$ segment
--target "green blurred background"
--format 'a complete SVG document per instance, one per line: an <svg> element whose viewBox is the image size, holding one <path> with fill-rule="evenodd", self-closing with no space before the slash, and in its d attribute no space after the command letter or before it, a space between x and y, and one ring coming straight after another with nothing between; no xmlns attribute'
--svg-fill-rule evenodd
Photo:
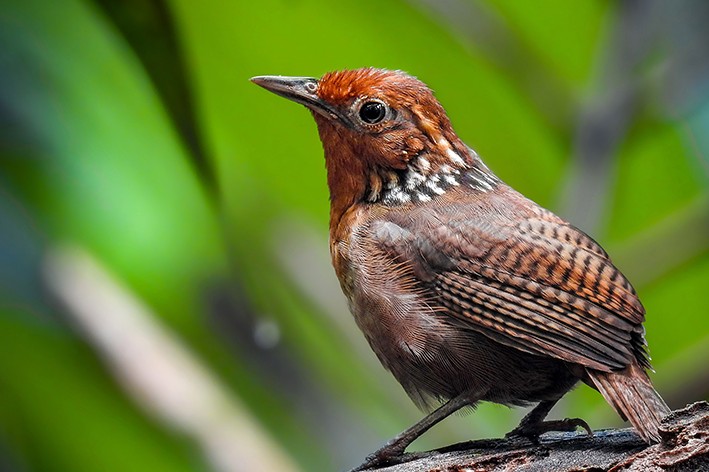
<svg viewBox="0 0 709 472"><path fill-rule="evenodd" d="M247 81L250 76L266 74L318 76L332 69L374 66L407 70L432 86L458 131L498 175L531 198L565 216L599 240L638 289L648 311L647 335L657 372L654 382L673 408L709 397L709 30L709 3L702 1L546 1L420 0L336 2L309 0L242 2L167 0L1 0L0 5L0 471L333 470L354 466L372 449L421 417L393 379L380 367L350 318L329 264L327 237L328 200L322 153L313 121L305 109L269 94ZM525 412L484 404L475 413L447 419L413 446L420 449L505 434ZM619 425L619 420L596 392L582 386L567 396L551 415L584 417L596 428Z"/></svg>

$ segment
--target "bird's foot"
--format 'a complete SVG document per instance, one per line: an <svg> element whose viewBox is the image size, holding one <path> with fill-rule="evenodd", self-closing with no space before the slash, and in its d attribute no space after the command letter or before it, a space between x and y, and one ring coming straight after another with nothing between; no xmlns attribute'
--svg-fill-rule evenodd
<svg viewBox="0 0 709 472"><path fill-rule="evenodd" d="M562 420L543 421L534 423L522 423L516 428L506 434L505 438L520 437L524 437L535 443L538 442L539 436L547 432L572 432L579 428L583 428L587 433L589 437L593 436L593 432L589 425L583 419L577 418L567 418Z"/></svg>
<svg viewBox="0 0 709 472"><path fill-rule="evenodd" d="M403 447L395 441L392 441L373 453L367 456L363 463L350 471L351 472L358 472L371 469L377 469L386 466L397 464L403 462L403 456L406 445Z"/></svg>
<svg viewBox="0 0 709 472"><path fill-rule="evenodd" d="M421 454L409 453L404 458L404 453L406 449L411 443L434 425L454 412L468 405L475 403L468 393L457 395L442 405L415 424L392 439L381 448L367 457L364 463L350 472L356 472L400 463L417 458Z"/></svg>

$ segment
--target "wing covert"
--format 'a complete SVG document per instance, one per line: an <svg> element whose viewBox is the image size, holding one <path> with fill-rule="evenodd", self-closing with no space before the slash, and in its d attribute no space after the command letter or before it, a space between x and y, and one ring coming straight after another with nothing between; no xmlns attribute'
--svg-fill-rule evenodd
<svg viewBox="0 0 709 472"><path fill-rule="evenodd" d="M635 357L647 366L642 327L644 310L633 289L622 274L617 270L597 243L579 230L563 222L529 219L514 225L494 227L469 221L430 224L422 230L406 229L406 238L398 238L404 231L392 230L391 222L386 223L387 231L377 231L380 246L399 261L410 261L414 273L432 301L446 308L448 313L468 323L469 327L503 344L534 354L547 355L602 371L614 370L629 365Z"/></svg>

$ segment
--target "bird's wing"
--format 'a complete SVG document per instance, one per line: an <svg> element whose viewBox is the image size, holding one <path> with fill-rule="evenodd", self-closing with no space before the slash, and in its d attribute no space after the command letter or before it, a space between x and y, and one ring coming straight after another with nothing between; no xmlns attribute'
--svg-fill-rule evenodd
<svg viewBox="0 0 709 472"><path fill-rule="evenodd" d="M373 234L380 249L398 261L410 261L413 272L432 302L447 308L446 312L466 321L469 327L501 343L529 353L547 355L602 371L619 369L637 360L647 366L643 334L644 309L626 278L616 269L600 246L582 232L551 214L542 212L516 223L494 224L483 218L468 220L439 218L413 228L413 219L375 224Z"/></svg>

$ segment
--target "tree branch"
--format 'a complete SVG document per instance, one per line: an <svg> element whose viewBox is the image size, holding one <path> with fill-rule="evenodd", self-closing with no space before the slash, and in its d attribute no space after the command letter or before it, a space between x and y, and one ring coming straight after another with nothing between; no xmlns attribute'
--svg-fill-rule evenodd
<svg viewBox="0 0 709 472"><path fill-rule="evenodd" d="M605 471L614 472L629 471L641 471L645 472L670 470L674 472L709 470L709 402L698 402L672 413L663 421L661 429L662 444L648 446L630 429L597 431L592 438L580 433L559 433L546 435L535 445L526 440L518 438L471 441L428 452L405 454L403 463L379 469L378 472L447 472L478 471L493 472L497 471L538 472Z"/></svg>

